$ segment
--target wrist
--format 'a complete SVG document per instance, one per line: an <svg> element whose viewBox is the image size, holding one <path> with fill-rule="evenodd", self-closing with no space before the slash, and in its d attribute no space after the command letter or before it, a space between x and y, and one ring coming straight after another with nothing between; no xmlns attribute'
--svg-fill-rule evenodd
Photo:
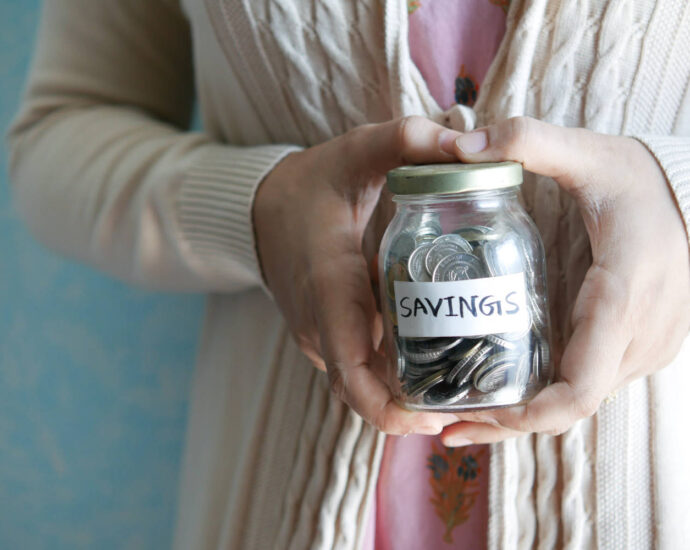
<svg viewBox="0 0 690 550"><path fill-rule="evenodd" d="M295 170L294 164L295 158L300 155L301 151L294 151L289 153L278 162L273 168L259 183L255 192L251 210L251 218L259 272L265 287L270 288L265 258L269 255L267 250L271 241L272 227L280 226L282 217L290 193L288 189L291 185L291 179L290 174L294 174Z"/></svg>

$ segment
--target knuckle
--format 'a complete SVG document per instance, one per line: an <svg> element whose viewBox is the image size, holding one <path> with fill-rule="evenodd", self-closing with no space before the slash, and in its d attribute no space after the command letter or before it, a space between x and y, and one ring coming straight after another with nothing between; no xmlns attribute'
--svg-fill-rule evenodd
<svg viewBox="0 0 690 550"><path fill-rule="evenodd" d="M390 408L384 405L371 420L371 424L378 430L389 435L400 435L404 433L404 430L399 421L393 415L389 414Z"/></svg>
<svg viewBox="0 0 690 550"><path fill-rule="evenodd" d="M519 422L518 429L519 431L527 433L533 433L538 431L537 427L537 423L535 417L535 412L533 409L533 407L528 404L525 408Z"/></svg>
<svg viewBox="0 0 690 550"><path fill-rule="evenodd" d="M521 154L524 149L533 126L533 119L525 116L519 116L510 118L505 121L504 133L505 137L500 144L500 148L505 155L512 159L520 158Z"/></svg>
<svg viewBox="0 0 690 550"><path fill-rule="evenodd" d="M587 391L574 391L572 403L572 416L575 421L593 416L598 410L601 400L591 392Z"/></svg>
<svg viewBox="0 0 690 550"><path fill-rule="evenodd" d="M387 419L388 416L385 408L381 408L375 416L371 420L371 424L378 430L384 433L388 433L391 428Z"/></svg>
<svg viewBox="0 0 690 550"><path fill-rule="evenodd" d="M424 120L423 117L415 115L411 115L402 118L398 121L396 134L397 138L397 146L400 151L404 151L407 146L411 143L415 134Z"/></svg>

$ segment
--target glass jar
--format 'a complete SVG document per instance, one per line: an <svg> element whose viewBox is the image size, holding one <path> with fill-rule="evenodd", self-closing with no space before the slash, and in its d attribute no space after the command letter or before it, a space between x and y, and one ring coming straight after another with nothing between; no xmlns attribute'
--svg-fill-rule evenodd
<svg viewBox="0 0 690 550"><path fill-rule="evenodd" d="M510 406L526 402L550 382L552 374L550 355L550 325L546 287L544 250L537 228L518 201L518 190L523 180L521 164L511 162L500 163L405 166L388 172L387 183L398 208L383 237L379 254L379 277L386 349L389 358L388 383L396 399L403 407L413 410L450 411L473 410Z"/></svg>

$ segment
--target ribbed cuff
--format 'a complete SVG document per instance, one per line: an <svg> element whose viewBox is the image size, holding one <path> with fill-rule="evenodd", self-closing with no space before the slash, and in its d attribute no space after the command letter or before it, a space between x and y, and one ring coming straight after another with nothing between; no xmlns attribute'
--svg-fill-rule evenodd
<svg viewBox="0 0 690 550"><path fill-rule="evenodd" d="M262 277L255 241L252 216L252 207L255 194L260 183L273 167L289 153L300 150L297 146L275 145L243 147L208 145L189 169L182 183L177 200L177 216L183 240L191 255L200 262L200 268L221 277L223 268L231 269L235 275L239 266L244 269L248 280L254 280L267 290Z"/></svg>
<svg viewBox="0 0 690 550"><path fill-rule="evenodd" d="M636 135L631 136L643 143L655 157L664 171L668 181L672 189L684 220L689 240L690 238L690 138L671 136Z"/></svg>

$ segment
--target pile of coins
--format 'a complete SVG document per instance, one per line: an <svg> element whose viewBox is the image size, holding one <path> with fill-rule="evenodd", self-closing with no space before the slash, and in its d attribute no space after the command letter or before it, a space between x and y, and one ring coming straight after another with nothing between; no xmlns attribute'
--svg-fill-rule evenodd
<svg viewBox="0 0 690 550"><path fill-rule="evenodd" d="M526 250L523 238L511 229L478 225L459 228L443 235L437 215L423 213L410 225L413 229L399 233L391 244L385 263L386 284L398 362L397 375L407 403L441 408L450 407L471 397L485 406L491 406L492 394L507 388L525 392L531 381L537 382L548 367L550 361L545 306L534 285L534 267L530 262L531 254ZM530 323L521 332L465 337L444 337L422 338L402 337L398 335L394 286L394 281L434 282L453 281L500 276L525 272Z"/></svg>

